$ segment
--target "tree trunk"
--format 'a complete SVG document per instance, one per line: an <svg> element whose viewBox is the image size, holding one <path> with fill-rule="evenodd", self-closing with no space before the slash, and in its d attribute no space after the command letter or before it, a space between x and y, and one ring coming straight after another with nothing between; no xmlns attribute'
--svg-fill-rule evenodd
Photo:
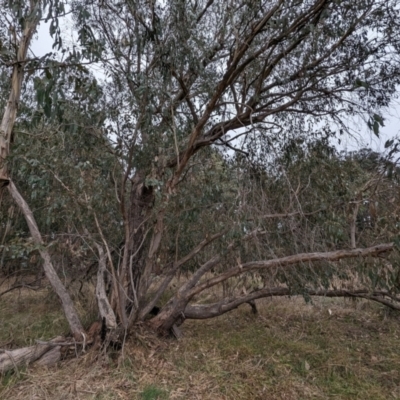
<svg viewBox="0 0 400 400"><path fill-rule="evenodd" d="M11 89L7 104L5 109L0 127L0 190L9 184L9 176L6 164L6 159L9 154L13 130L17 114L20 99L21 91L24 75L24 64L32 37L40 20L40 15L35 11L36 7L36 2L31 2L31 18L26 18L24 22L25 23L25 27L21 35L15 62L13 68L11 80Z"/></svg>
<svg viewBox="0 0 400 400"><path fill-rule="evenodd" d="M143 174L138 172L133 180L130 197L129 220L128 219L130 236L129 238L128 251L131 267L132 265L132 275L134 286L138 289L140 278L145 267L146 255L144 243L146 234L146 220L150 218L150 213L153 207L154 201L154 191L152 186L146 187L145 184L145 178Z"/></svg>
<svg viewBox="0 0 400 400"><path fill-rule="evenodd" d="M117 327L116 317L109 302L106 291L105 282L105 277L107 273L106 262L106 257L102 248L99 244L97 247L99 254L99 264L97 276L96 293L96 298L98 303L98 307L101 319L104 319L108 329L116 329Z"/></svg>
<svg viewBox="0 0 400 400"><path fill-rule="evenodd" d="M172 333L173 326L180 326L184 322L185 318L184 311L189 301L187 298L183 298L179 299L175 299L162 308L161 312L155 317L149 321L149 326L156 332L162 336L166 336Z"/></svg>
<svg viewBox="0 0 400 400"><path fill-rule="evenodd" d="M154 202L154 191L151 186L147 187L145 184L145 174L138 170L132 180L127 210L126 212L124 206L122 212L124 216L125 230L125 239L122 262L117 275L117 283L113 288L113 292L118 291L118 293L113 293L111 304L115 312L119 317L123 329L127 329L137 318L140 305L144 302L139 297L139 289L142 276L146 266L146 238L149 231L149 225L148 221L151 216L151 212Z"/></svg>
<svg viewBox="0 0 400 400"><path fill-rule="evenodd" d="M28 205L19 192L12 181L9 181L8 189L15 202L17 203L25 218L34 243L40 246L39 251L43 261L43 266L45 274L53 289L60 299L61 301L64 312L75 340L82 340L82 335L85 333L71 298L68 293L65 287L59 278L51 262L50 254L48 253L35 220L33 214Z"/></svg>

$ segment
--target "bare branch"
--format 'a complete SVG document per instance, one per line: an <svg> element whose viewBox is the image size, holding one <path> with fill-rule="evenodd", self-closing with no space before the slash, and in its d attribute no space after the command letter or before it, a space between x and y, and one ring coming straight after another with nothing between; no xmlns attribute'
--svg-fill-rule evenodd
<svg viewBox="0 0 400 400"><path fill-rule="evenodd" d="M257 218L258 219L265 219L284 218L288 218L296 215L307 216L313 215L318 213L322 211L322 209L320 209L313 212L305 213L298 211L290 213L286 213L268 214L262 215ZM254 218L249 218L246 220L250 221L255 219Z"/></svg>
<svg viewBox="0 0 400 400"><path fill-rule="evenodd" d="M263 269L278 267L285 267L300 263L323 261L336 261L347 258L368 257L378 257L385 253L392 251L394 247L394 243L388 243L362 249L363 248L348 250L340 250L328 252L302 253L277 259L265 261L257 261L249 262L229 270L194 287L188 294L190 298L208 288L225 281L230 278L240 275L243 273Z"/></svg>
<svg viewBox="0 0 400 400"><path fill-rule="evenodd" d="M283 288L265 288L258 290L246 295L231 299L224 299L217 303L202 305L187 305L185 309L184 314L187 319L205 319L219 316L236 308L243 304L262 298L284 296L290 296L294 293L288 288L281 287ZM363 289L358 290L309 290L305 292L308 296L335 297L345 297L362 298L380 303L393 309L400 311L400 304L397 304L392 301L385 300L384 297L391 297L390 293L386 291L370 291ZM396 300L400 303L400 299Z"/></svg>
<svg viewBox="0 0 400 400"><path fill-rule="evenodd" d="M208 245L225 234L227 231L223 231L216 234L206 238L201 242L188 254L176 262L175 262L171 271L167 272L167 275L156 291L152 299L141 312L139 318L142 319L151 311L167 288L169 284L173 278L175 273L179 268L192 259L202 250ZM196 284L201 277L205 273L216 264L219 260L219 258L210 260L212 262L207 262L204 266L200 268L188 283L184 286L183 290L187 290L187 288L192 287Z"/></svg>
<svg viewBox="0 0 400 400"><path fill-rule="evenodd" d="M41 281L41 278L39 278L30 283L23 283L14 285L8 289L7 289L0 293L0 297L4 295L9 292L13 291L13 290L25 288L30 290L34 290L35 291L41 289L41 285L39 284L38 286L34 286L32 285L39 281Z"/></svg>

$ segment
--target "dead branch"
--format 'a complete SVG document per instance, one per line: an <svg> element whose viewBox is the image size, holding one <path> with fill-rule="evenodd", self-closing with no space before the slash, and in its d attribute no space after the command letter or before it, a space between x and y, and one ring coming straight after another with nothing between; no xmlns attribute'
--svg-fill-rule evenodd
<svg viewBox="0 0 400 400"><path fill-rule="evenodd" d="M42 280L42 278L39 278L30 283L22 283L14 285L8 289L7 289L0 293L0 297L14 290L19 289L25 288L27 289L36 291L42 288L42 287L40 284L36 286L33 286L35 283Z"/></svg>
<svg viewBox="0 0 400 400"><path fill-rule="evenodd" d="M217 256L212 258L204 264L195 272L193 276L186 284L182 286L178 293L181 292L183 293L190 289L194 287L204 274L205 274L220 262L220 257Z"/></svg>
<svg viewBox="0 0 400 400"><path fill-rule="evenodd" d="M17 371L19 367L25 366L42 359L41 365L49 365L48 362L52 363L56 362L59 352L60 346L57 342L65 340L61 337L58 337L45 344L37 344L33 346L12 350L2 350L0 357L0 373L3 373L11 369L16 369ZM52 352L51 356L45 358L46 353Z"/></svg>
<svg viewBox="0 0 400 400"><path fill-rule="evenodd" d="M221 315L234 309L245 303L253 302L257 299L269 297L289 296L296 295L288 288L283 287L279 288L265 288L253 292L247 295L229 299L224 299L216 303L204 305L188 305L185 309L184 314L186 318L193 319L205 319L215 317ZM392 295L386 291L369 291L365 289L358 290L308 290L303 293L309 296L334 297L343 297L362 298L377 302L393 309L400 311L400 304L398 305L391 301L385 300L385 297L392 298Z"/></svg>
<svg viewBox="0 0 400 400"><path fill-rule="evenodd" d="M187 295L190 298L208 288L225 281L230 278L243 274L243 273L257 270L278 267L285 267L300 263L323 261L336 261L347 258L368 257L376 257L393 250L394 243L388 243L362 249L363 248L348 250L340 250L329 252L301 253L281 258L264 261L255 261L246 263L230 269L227 271L213 278L207 280L194 287Z"/></svg>
<svg viewBox="0 0 400 400"><path fill-rule="evenodd" d="M299 211L288 213L287 213L265 214L258 217L257 219L266 219L285 218L289 218L300 214L302 216L309 216L314 215L322 211L323 211L323 209L319 209L317 210L312 212L306 213ZM251 221L252 221L256 218L249 218L246 220Z"/></svg>
<svg viewBox="0 0 400 400"><path fill-rule="evenodd" d="M60 342L48 341L36 340L35 342L40 345L44 345L53 347L60 346L74 346L74 347L79 345L82 346L88 344L85 342L74 342L76 341Z"/></svg>

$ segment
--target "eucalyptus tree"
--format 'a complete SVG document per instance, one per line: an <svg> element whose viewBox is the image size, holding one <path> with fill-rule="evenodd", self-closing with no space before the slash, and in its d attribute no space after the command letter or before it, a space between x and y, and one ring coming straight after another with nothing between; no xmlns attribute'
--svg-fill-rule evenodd
<svg viewBox="0 0 400 400"><path fill-rule="evenodd" d="M11 162L16 158L24 156L27 163L40 164L40 153L34 159L31 153L37 142L29 147L29 140L34 141L38 129L38 124L44 119L56 129L57 122L64 131L79 131L79 119L85 111L86 122L92 117L92 126L96 113L91 98L98 97L99 92L95 81L79 60L79 56L75 50L63 47L59 19L68 13L67 2L57 0L39 1L2 1L0 14L1 20L0 37L1 75L10 74L9 83L4 85L9 92L5 94L5 107L0 128L0 184L2 192L7 188L13 199L18 205L24 216L34 243L42 258L45 275L60 299L73 336L81 341L84 330L70 295L61 281L53 265L50 253L43 238L31 208L17 188L11 176L15 177L17 181L23 170L11 171ZM53 38L53 48L60 50L61 55L51 52L37 58L30 49L33 37L39 25L44 22L49 22L50 34ZM37 131L22 144L26 146L25 154L11 151L15 135L21 127ZM74 100L77 113L72 116L70 111L74 108L68 103ZM25 189L32 192L32 186L27 178ZM37 102L37 109L27 106L29 102ZM102 124L97 117L96 130ZM90 124L85 126L86 131L91 129ZM39 185L44 193L43 184L39 181ZM79 158L77 151L74 155ZM15 166L22 166L16 162ZM24 98L20 95L24 92ZM62 152L62 148L57 149Z"/></svg>
<svg viewBox="0 0 400 400"><path fill-rule="evenodd" d="M163 1L133 0L72 1L68 4L76 34L76 45L68 49L58 17L66 11L66 1L7 1L2 0L2 67L12 71L10 95L1 127L1 179L23 211L35 242L44 244L32 213L10 178L8 161L12 129L14 125L24 76L27 71L25 85L36 89L38 106L43 118L63 118L63 105L73 91L92 100L100 99L94 79L83 79L85 64L96 63L102 74L106 117L97 123L109 139L109 151L118 159L121 172L111 180L121 216L124 241L118 263L113 260L105 226L97 214L92 213L97 232L89 232L98 251L99 265L96 293L102 323L114 333L123 334L136 323L145 320L163 296L169 295L159 314L149 320L149 326L161 333L167 333L188 318L206 318L219 315L249 301L280 292L265 286L250 293L234 293L211 304L193 304L203 292L250 273L268 269L323 261L332 262L345 258L377 256L393 249L392 242L359 249L297 253L293 251L268 260L240 259L240 244L252 240L261 232L256 226L250 233L240 220L241 198L232 174L225 168L217 149L261 159L271 156L274 143L282 143L305 132L314 136L319 131L346 131L348 118L362 117L376 135L383 122L382 114L396 93L396 85L400 82L399 57L399 0L289 0L259 1L237 0L181 0ZM220 202L213 201L214 210L220 213L203 237L198 236L184 254L165 255L173 234L178 249L182 237L176 227L177 212L191 195L195 203L202 195L205 206L212 196L221 198ZM43 245L40 250L48 278L61 299L72 333L79 339L85 332L68 293L58 278ZM31 59L27 54L30 41L40 21L44 17L50 21L50 30L61 57L47 55L41 59ZM171 293L170 283L190 262L193 274ZM223 176L220 192L211 186L215 181L206 177L214 171ZM200 181L201 192L195 199L189 189ZM242 169L235 176L243 179ZM197 229L188 222L188 229ZM105 279L111 285L107 291Z"/></svg>
<svg viewBox="0 0 400 400"><path fill-rule="evenodd" d="M301 132L315 133L314 127L332 131L332 125L339 131L346 130L347 117L361 116L376 134L383 123L382 112L395 94L399 78L398 1L363 1L356 4L351 1L187 1L177 0L166 3L159 1L104 1L100 5L80 3L75 19L76 26L87 31L82 44L86 52L101 48L103 68L108 78L110 106L110 134L116 138L116 145L126 170L119 184L119 200L125 228L125 241L123 258L118 275L119 287L126 288L127 297L118 290L119 306L117 318L125 328L148 314L175 275L189 259L196 257L201 266L189 281L176 292L151 322L153 327L164 332L190 315L188 303L203 290L247 271L269 267L269 262L219 266L221 254L203 259L198 253L213 241L226 241L229 232L216 226L182 258L160 265L160 250L167 227L166 222L168 207L174 197L179 197L202 149L211 146L266 157L274 141L282 141ZM211 270L221 272L211 280L204 281L204 276ZM221 311L230 300L223 299L215 305ZM231 251L235 243L227 241L225 251ZM377 254L375 249L364 254Z"/></svg>

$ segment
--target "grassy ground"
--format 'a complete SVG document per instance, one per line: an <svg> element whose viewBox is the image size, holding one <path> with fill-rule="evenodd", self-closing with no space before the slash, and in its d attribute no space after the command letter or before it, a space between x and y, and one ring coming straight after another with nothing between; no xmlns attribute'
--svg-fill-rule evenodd
<svg viewBox="0 0 400 400"><path fill-rule="evenodd" d="M338 399L400 399L400 314L393 314L373 304L362 302L346 302L342 300L319 299L308 305L300 298L292 299L268 299L259 302L259 316L252 315L248 306L216 319L205 321L188 321L183 327L185 337L181 340L161 340L140 329L128 340L122 352L98 356L88 353L77 359L64 360L57 368L49 369L31 368L3 376L0 381L0 399L145 399ZM50 338L66 331L67 327L55 301L44 292L28 292L20 294L14 293L0 298L0 348L29 344L39 338Z"/></svg>

